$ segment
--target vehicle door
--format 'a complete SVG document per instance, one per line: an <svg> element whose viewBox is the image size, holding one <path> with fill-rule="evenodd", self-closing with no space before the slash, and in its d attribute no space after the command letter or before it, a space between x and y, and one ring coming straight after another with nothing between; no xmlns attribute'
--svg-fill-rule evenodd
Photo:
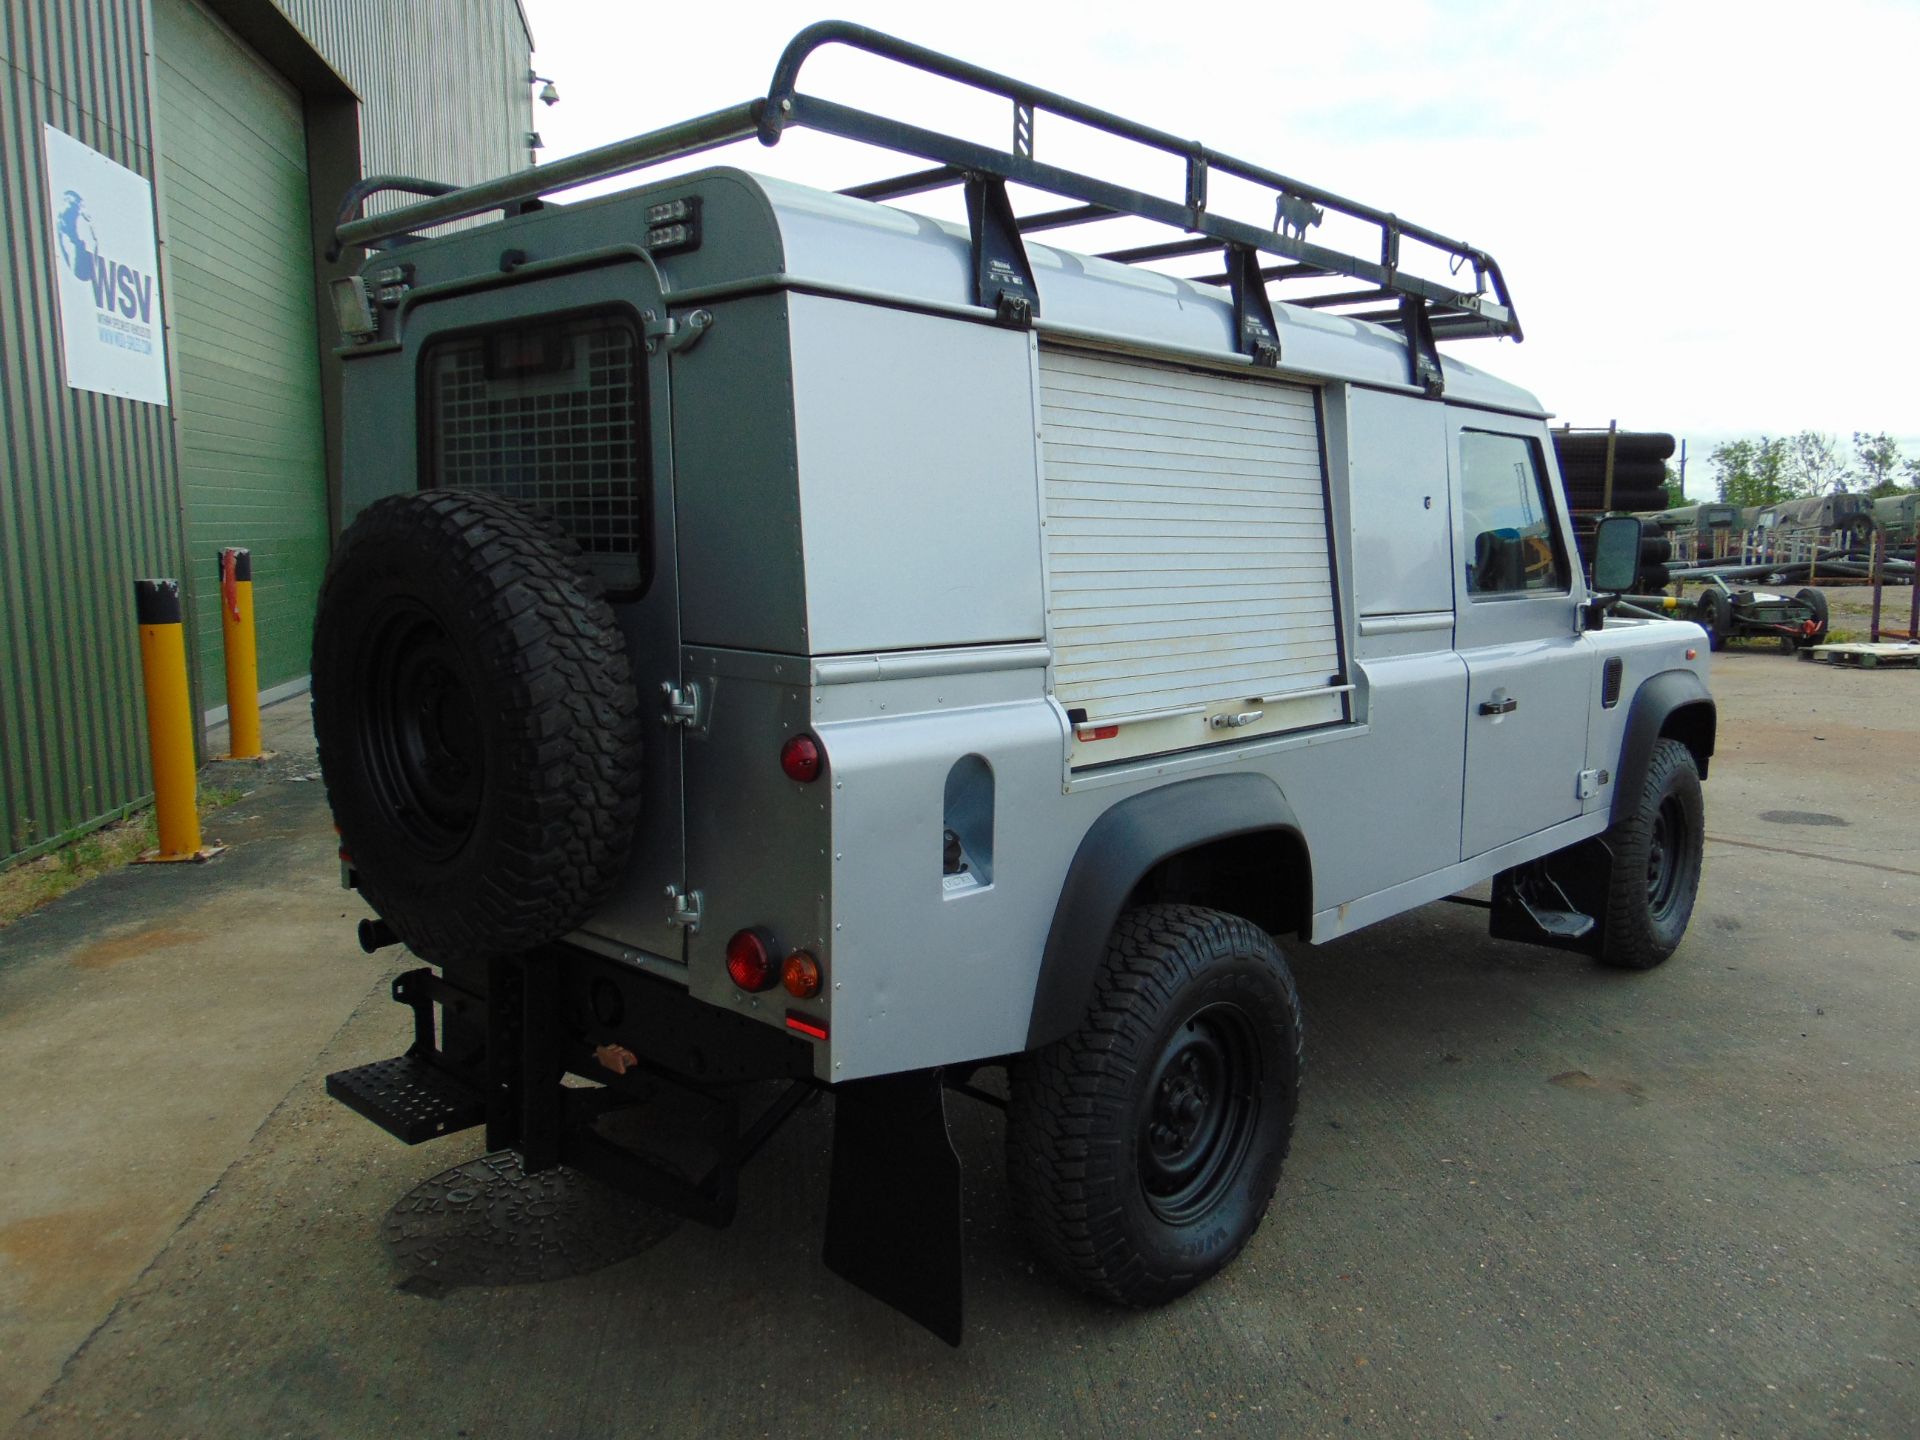
<svg viewBox="0 0 1920 1440"><path fill-rule="evenodd" d="M1572 818L1580 812L1579 775L1586 762L1587 711L1593 682L1590 644L1581 626L1570 532L1548 479L1542 423L1449 407L1449 439L1455 531L1456 646L1468 669L1461 859L1467 859Z"/></svg>
<svg viewBox="0 0 1920 1440"><path fill-rule="evenodd" d="M410 343L421 345L423 482L501 494L549 517L576 542L600 579L624 637L643 716L641 814L626 874L582 931L606 943L683 965L685 938L669 893L686 885L681 728L661 723L663 693L681 682L667 356L647 330L665 310L652 266L625 258L560 276L492 287L419 305Z"/></svg>

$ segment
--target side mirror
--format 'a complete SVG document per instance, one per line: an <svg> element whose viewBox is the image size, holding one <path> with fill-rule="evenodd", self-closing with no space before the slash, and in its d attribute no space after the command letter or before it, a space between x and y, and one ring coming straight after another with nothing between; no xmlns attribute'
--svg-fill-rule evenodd
<svg viewBox="0 0 1920 1440"><path fill-rule="evenodd" d="M1618 595L1631 590L1637 581L1641 566L1642 520L1631 516L1613 516L1601 520L1597 528L1593 549L1592 576L1593 589L1597 594Z"/></svg>

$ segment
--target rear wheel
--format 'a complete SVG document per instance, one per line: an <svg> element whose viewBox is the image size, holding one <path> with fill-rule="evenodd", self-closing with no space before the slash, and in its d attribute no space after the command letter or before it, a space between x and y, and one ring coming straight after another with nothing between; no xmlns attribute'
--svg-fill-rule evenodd
<svg viewBox="0 0 1920 1440"><path fill-rule="evenodd" d="M1678 945L1689 923L1703 866L1704 804L1696 761L1686 746L1676 739L1657 740L1641 794L1630 813L1607 834L1614 855L1601 960L1621 968L1650 969L1666 960Z"/></svg>
<svg viewBox="0 0 1920 1440"><path fill-rule="evenodd" d="M1291 1138L1298 1093L1301 1028L1297 995L1284 959L1270 937L1242 918L1193 906L1157 905L1129 911L1116 927L1098 977L1090 1012L1077 1031L1014 1066L1007 1141L1009 1181L1014 1210L1037 1251L1065 1280L1091 1294L1123 1305L1146 1306L1171 1301L1219 1271L1241 1251L1267 1211Z"/></svg>

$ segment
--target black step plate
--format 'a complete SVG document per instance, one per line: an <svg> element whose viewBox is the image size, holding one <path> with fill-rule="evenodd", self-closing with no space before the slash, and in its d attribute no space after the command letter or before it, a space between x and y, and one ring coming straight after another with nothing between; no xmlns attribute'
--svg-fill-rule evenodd
<svg viewBox="0 0 1920 1440"><path fill-rule="evenodd" d="M410 1145L483 1123L485 1116L484 1099L478 1091L413 1054L400 1056L329 1074L326 1083L327 1093Z"/></svg>

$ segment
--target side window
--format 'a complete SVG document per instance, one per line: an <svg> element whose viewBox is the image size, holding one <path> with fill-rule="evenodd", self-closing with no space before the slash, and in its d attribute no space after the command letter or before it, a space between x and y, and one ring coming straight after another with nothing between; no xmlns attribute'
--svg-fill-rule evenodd
<svg viewBox="0 0 1920 1440"><path fill-rule="evenodd" d="M1532 438L1465 429L1460 435L1461 487L1467 542L1465 573L1468 594L1478 596L1531 592L1566 592L1569 588L1568 571L1555 528L1538 443Z"/></svg>

